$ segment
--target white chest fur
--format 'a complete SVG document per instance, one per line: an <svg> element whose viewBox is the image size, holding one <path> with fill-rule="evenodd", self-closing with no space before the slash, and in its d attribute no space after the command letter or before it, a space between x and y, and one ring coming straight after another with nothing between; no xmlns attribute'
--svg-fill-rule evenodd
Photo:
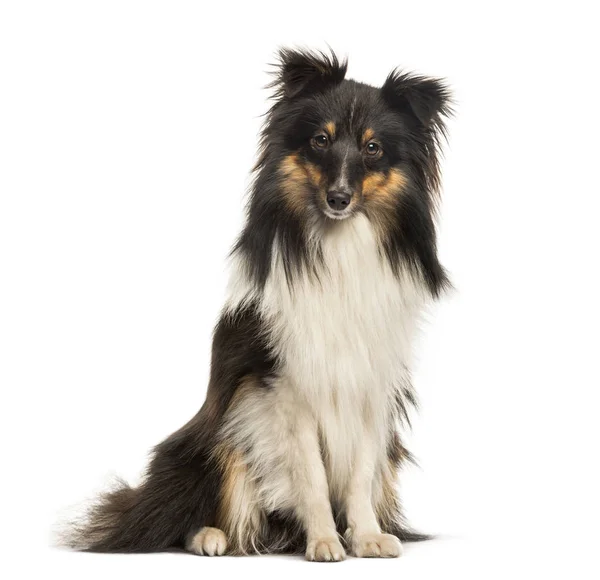
<svg viewBox="0 0 600 580"><path fill-rule="evenodd" d="M394 275L387 260L382 256L372 227L364 216L358 216L340 224L320 240L324 263L315 276L300 276L291 287L286 282L281 262L277 261L265 292L263 306L272 326L273 345L282 360L282 371L291 385L308 403L317 419L329 462L330 480L340 479L341 486L352 469L352 459L366 437L385 455L385 441L390 428L390 410L396 387L400 385L410 361L411 344L425 292L416 286L410 274Z"/></svg>
<svg viewBox="0 0 600 580"><path fill-rule="evenodd" d="M294 397L314 415L325 449L332 493L347 482L357 450L367 440L385 457L385 443L390 427L392 399L405 374L410 362L411 344L426 291L408 272L395 276L379 249L374 231L366 218L361 215L339 223L319 240L323 259L316 275L298 275L290 286L286 280L281 256L275 251L271 273L263 292L259 295L240 276L232 285L231 306L250 298L257 299L263 316L269 327L271 343L281 362L281 381L278 388L291 390L285 398Z"/></svg>
<svg viewBox="0 0 600 580"><path fill-rule="evenodd" d="M280 258L275 256L273 270L262 297L262 308L272 327L273 344L291 378L298 381L306 391L321 395L326 391L348 391L356 394L389 384L409 361L411 341L424 294L408 273L396 277L380 251L372 227L364 216L360 215L350 220L339 223L321 239L323 262L316 276L298 276L291 286L287 283Z"/></svg>

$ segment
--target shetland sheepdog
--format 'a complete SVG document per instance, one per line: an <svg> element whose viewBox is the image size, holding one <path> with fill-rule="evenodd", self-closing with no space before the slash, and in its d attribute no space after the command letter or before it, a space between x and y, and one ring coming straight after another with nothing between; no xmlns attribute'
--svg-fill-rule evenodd
<svg viewBox="0 0 600 580"><path fill-rule="evenodd" d="M399 437L415 398L410 378L411 348L423 308L449 288L448 278L436 255L435 209L440 184L439 155L451 106L449 92L443 81L393 70L380 88L345 79L347 64L334 54L282 48L272 84L274 104L268 112L262 133L245 225L231 253L231 273L225 305L214 331L210 380L204 405L188 423L156 447L143 481L137 488L122 483L102 496L70 530L69 544L77 549L99 552L150 552L182 548L198 555L299 552L314 561L340 561L349 553L358 557L399 557L402 542L426 539L405 524L395 483L400 465L412 458Z"/></svg>

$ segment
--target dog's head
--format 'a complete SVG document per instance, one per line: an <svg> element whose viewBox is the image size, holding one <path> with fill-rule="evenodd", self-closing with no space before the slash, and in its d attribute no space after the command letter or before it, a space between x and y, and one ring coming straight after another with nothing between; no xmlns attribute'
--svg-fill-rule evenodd
<svg viewBox="0 0 600 580"><path fill-rule="evenodd" d="M283 49L279 53L280 61L274 83L276 100L262 135L263 153L258 167L269 165L279 183L279 191L288 209L300 218L326 221L348 219L360 211L383 226L395 222L402 200L412 196L421 196L421 203L429 204L438 184L437 148L439 136L443 133L442 116L448 113L448 91L440 80L399 73L395 69L380 88L345 79L347 64L338 60L335 55Z"/></svg>

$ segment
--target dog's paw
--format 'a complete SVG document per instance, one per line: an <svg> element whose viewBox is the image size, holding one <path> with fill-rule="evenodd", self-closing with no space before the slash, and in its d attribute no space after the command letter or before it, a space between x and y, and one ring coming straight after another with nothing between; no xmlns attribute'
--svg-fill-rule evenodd
<svg viewBox="0 0 600 580"><path fill-rule="evenodd" d="M388 534L369 534L357 536L353 538L352 543L353 554L357 557L371 557L394 558L398 557L402 555L402 545L396 536Z"/></svg>
<svg viewBox="0 0 600 580"><path fill-rule="evenodd" d="M227 547L227 539L223 531L219 529L210 527L203 527L201 530L191 537L186 546L187 550L199 555L212 556L219 556L224 554Z"/></svg>
<svg viewBox="0 0 600 580"><path fill-rule="evenodd" d="M308 543L306 551L306 559L310 561L340 561L345 559L346 554L340 542L337 538L322 538L310 540Z"/></svg>

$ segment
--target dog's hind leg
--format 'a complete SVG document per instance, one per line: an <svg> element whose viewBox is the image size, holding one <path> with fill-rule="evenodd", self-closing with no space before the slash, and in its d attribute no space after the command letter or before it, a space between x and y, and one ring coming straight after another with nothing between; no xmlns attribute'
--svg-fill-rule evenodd
<svg viewBox="0 0 600 580"><path fill-rule="evenodd" d="M219 529L211 527L203 527L197 532L191 535L186 542L186 549L189 551L199 555L212 556L220 556L226 553L227 545L227 539L224 532Z"/></svg>

